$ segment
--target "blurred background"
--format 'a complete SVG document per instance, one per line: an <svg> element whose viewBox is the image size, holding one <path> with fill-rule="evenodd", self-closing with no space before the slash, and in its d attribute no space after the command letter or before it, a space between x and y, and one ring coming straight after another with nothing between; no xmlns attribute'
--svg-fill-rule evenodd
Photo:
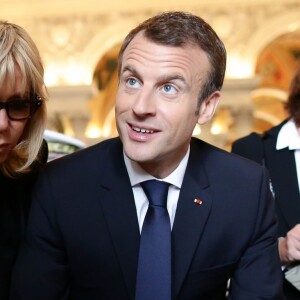
<svg viewBox="0 0 300 300"><path fill-rule="evenodd" d="M48 107L48 129L83 141L85 145L91 145L107 138L117 135L114 114L114 105L117 82L117 57L120 44L130 30L145 19L161 11L176 10L189 11L202 17L212 26L225 43L228 54L227 71L220 105L214 118L210 124L195 128L193 135L225 149L230 149L232 141L253 131L261 132L281 122L286 116L282 105L286 100L291 77L300 59L300 0L223 0L153 0L149 1L131 0L124 1L118 0L0 0L0 18L23 26L30 34L39 47L45 67L45 77L50 96Z"/></svg>

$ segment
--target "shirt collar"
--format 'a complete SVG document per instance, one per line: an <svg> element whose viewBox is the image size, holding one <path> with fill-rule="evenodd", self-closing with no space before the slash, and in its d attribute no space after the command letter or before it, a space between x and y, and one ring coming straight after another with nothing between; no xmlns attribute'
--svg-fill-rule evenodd
<svg viewBox="0 0 300 300"><path fill-rule="evenodd" d="M128 158L124 152L123 153L124 159L127 170L129 175L130 181L132 186L139 184L144 181L154 179L158 179L151 175L146 172L138 163ZM185 172L187 165L190 151L190 147L189 147L187 152L175 170L169 175L165 178L162 180L169 183L179 188L181 188L182 183Z"/></svg>
<svg viewBox="0 0 300 300"><path fill-rule="evenodd" d="M283 149L285 148L289 148L289 150L293 150L300 149L300 138L295 122L291 119L286 123L284 124L280 130L277 138L276 149L277 150Z"/></svg>

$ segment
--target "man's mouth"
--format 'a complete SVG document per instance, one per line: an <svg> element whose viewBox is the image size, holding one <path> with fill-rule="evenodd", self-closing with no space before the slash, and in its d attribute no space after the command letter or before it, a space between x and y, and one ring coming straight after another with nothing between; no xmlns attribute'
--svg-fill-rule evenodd
<svg viewBox="0 0 300 300"><path fill-rule="evenodd" d="M154 130L144 129L145 128L132 127L132 131L133 130L139 133L143 133L150 134L154 133Z"/></svg>

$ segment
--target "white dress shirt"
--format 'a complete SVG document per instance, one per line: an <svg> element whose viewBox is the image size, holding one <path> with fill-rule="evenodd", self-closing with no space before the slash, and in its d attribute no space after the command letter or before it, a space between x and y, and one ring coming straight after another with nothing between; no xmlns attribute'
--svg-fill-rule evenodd
<svg viewBox="0 0 300 300"><path fill-rule="evenodd" d="M283 149L288 147L290 151L291 150L294 150L295 159L297 175L299 191L300 193L300 134L295 123L292 119L285 123L279 132L277 139L276 147L276 151L277 150Z"/></svg>
<svg viewBox="0 0 300 300"><path fill-rule="evenodd" d="M162 179L158 179L149 174L143 169L141 168L139 164L134 161L130 160L124 153L124 157L125 163L129 176L131 184L133 191L139 226L141 232L144 220L149 204L148 200L140 183L144 181L153 179L160 180L170 183L168 194L167 203L167 208L169 215L170 219L171 227L172 228L174 221L180 190L187 165L190 149L190 147L186 154L176 169L167 177Z"/></svg>

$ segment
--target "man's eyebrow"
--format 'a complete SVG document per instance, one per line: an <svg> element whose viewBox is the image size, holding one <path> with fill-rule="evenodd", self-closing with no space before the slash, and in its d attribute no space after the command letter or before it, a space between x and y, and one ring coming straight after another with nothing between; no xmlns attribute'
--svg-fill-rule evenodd
<svg viewBox="0 0 300 300"><path fill-rule="evenodd" d="M172 81L177 80L181 81L183 84L188 85L188 83L185 77L180 74L176 73L172 74L166 74L162 75L158 78L158 82L168 82ZM121 74L127 72L129 72L138 78L142 78L140 73L132 66L131 65L127 65L121 70Z"/></svg>
<svg viewBox="0 0 300 300"><path fill-rule="evenodd" d="M121 74L127 72L129 72L138 77L139 77L139 73L138 72L133 66L129 65L125 66L123 66L125 67L121 69Z"/></svg>
<svg viewBox="0 0 300 300"><path fill-rule="evenodd" d="M179 80L183 82L183 83L187 83L186 79L183 76L179 74L166 74L168 75L163 75L159 77L159 81L163 81L167 82L175 80Z"/></svg>

